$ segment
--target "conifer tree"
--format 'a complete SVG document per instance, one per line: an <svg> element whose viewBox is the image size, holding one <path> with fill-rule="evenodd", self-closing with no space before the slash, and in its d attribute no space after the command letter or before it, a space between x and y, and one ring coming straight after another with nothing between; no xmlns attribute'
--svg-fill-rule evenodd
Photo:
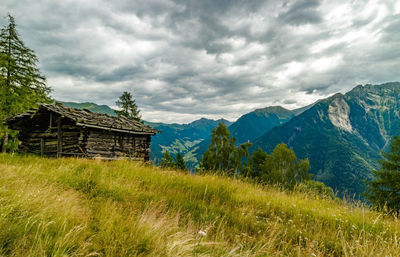
<svg viewBox="0 0 400 257"><path fill-rule="evenodd" d="M162 158L159 165L161 166L159 167L166 168L173 168L175 165L173 160L169 152L170 151L164 151L162 157Z"/></svg>
<svg viewBox="0 0 400 257"><path fill-rule="evenodd" d="M183 154L178 153L175 158L175 167L178 171L179 170L185 171L187 169L186 166L184 159L182 155Z"/></svg>
<svg viewBox="0 0 400 257"><path fill-rule="evenodd" d="M243 176L258 179L262 176L263 172L263 167L264 163L268 156L269 155L260 148L258 148L250 157L243 171Z"/></svg>
<svg viewBox="0 0 400 257"><path fill-rule="evenodd" d="M374 178L372 181L367 181L367 185L365 195L368 200L372 203L372 205L378 209L386 208L390 211L395 211L393 212L399 213L400 209L400 132L399 135L393 138L391 143L389 152L382 152L383 159L379 161L381 167L377 170L372 171Z"/></svg>
<svg viewBox="0 0 400 257"><path fill-rule="evenodd" d="M14 18L9 13L8 18L8 24L0 30L0 127L6 117L22 112L34 106L39 102L49 102L50 99L48 95L51 90L46 84L46 80L37 66L38 60L33 50L29 49L20 38L16 26ZM5 126L0 129L3 135L3 153L6 149L8 136L8 128Z"/></svg>
<svg viewBox="0 0 400 257"><path fill-rule="evenodd" d="M140 121L141 119L140 111L137 106L135 99L132 98L132 94L128 92L125 91L121 96L117 102L116 101L117 106L121 108L121 110L115 110L116 114L119 116L123 116L129 119Z"/></svg>

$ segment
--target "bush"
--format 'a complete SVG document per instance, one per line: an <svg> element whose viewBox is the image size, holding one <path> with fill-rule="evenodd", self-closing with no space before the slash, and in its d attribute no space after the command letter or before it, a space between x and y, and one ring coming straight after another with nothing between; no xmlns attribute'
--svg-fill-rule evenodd
<svg viewBox="0 0 400 257"><path fill-rule="evenodd" d="M303 192L311 193L323 198L328 199L332 199L332 200L336 198L336 196L332 188L328 187L322 182L317 181L313 180L307 180L297 186L296 190Z"/></svg>

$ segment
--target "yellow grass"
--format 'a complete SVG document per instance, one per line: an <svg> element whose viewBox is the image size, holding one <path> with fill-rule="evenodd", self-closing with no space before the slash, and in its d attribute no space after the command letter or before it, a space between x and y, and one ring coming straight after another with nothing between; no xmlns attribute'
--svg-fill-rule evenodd
<svg viewBox="0 0 400 257"><path fill-rule="evenodd" d="M189 175L174 171L163 170L141 163L126 161L105 161L78 159L46 159L37 157L2 154L0 158L0 256L399 256L400 250L400 224L396 218L369 210L363 207L326 199L320 199L307 193L282 191L275 188L267 188L225 177ZM202 236L198 231L204 231L207 236Z"/></svg>

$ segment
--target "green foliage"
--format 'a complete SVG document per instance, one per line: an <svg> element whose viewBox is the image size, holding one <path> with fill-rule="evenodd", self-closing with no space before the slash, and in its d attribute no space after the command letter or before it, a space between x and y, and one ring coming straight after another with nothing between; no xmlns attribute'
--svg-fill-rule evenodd
<svg viewBox="0 0 400 257"><path fill-rule="evenodd" d="M268 156L269 155L260 148L258 148L257 151L253 152L243 170L242 173L243 176L257 179L261 178L264 171L263 168L264 163L266 160Z"/></svg>
<svg viewBox="0 0 400 257"><path fill-rule="evenodd" d="M332 188L328 187L322 182L317 181L313 180L308 180L298 184L298 185L296 189L299 191L304 192L308 192L322 198L329 199L336 199L336 196Z"/></svg>
<svg viewBox="0 0 400 257"><path fill-rule="evenodd" d="M187 168L183 157L182 154L178 153L176 156L175 161L175 167L177 170L181 170L183 171L187 170Z"/></svg>
<svg viewBox="0 0 400 257"><path fill-rule="evenodd" d="M166 168L174 168L175 166L173 159L170 154L169 151L164 151L162 157L162 158L159 165L161 166L159 167Z"/></svg>
<svg viewBox="0 0 400 257"><path fill-rule="evenodd" d="M263 165L263 170L265 171L261 176L262 179L271 183L276 184L280 184L285 186L289 188L293 188L296 184L311 178L310 174L308 173L309 169L309 163L308 159L302 160L298 160L293 150L288 148L285 142L277 145L273 151L266 159Z"/></svg>
<svg viewBox="0 0 400 257"><path fill-rule="evenodd" d="M212 131L211 142L207 151L203 155L200 165L200 169L203 171L209 171L219 173L223 173L229 175L234 175L238 172L241 167L241 162L242 158L247 158L249 154L248 149L251 145L250 143L243 144L238 147L235 146L235 138L230 138L230 133L225 124L221 122L216 128Z"/></svg>
<svg viewBox="0 0 400 257"><path fill-rule="evenodd" d="M272 184L278 184L288 188L292 188L297 184L311 179L311 175L308 173L309 169L309 163L308 159L303 160L299 160L296 156L293 150L288 148L286 144L282 143L276 146L272 153L268 155L259 148L249 159L247 164L243 170L243 175L257 180L262 182L266 182Z"/></svg>
<svg viewBox="0 0 400 257"><path fill-rule="evenodd" d="M125 91L121 96L117 102L116 101L117 106L121 108L121 110L115 110L115 113L119 116L123 116L129 119L135 120L137 121L141 121L141 117L140 112L135 101L132 97L131 93Z"/></svg>
<svg viewBox="0 0 400 257"><path fill-rule="evenodd" d="M38 59L32 50L27 47L19 37L14 18L8 14L8 24L0 30L0 84L1 82L0 112L7 116L24 111L33 106L38 102L47 102L51 99L48 96L50 89L46 84L45 77L40 72L39 68L37 67Z"/></svg>
<svg viewBox="0 0 400 257"><path fill-rule="evenodd" d="M388 208L390 212L393 211L398 213L400 210L400 134L394 137L391 143L389 152L382 152L383 159L379 161L381 168L373 171L374 179L370 181L367 181L367 187L365 195L370 202L378 209Z"/></svg>
<svg viewBox="0 0 400 257"><path fill-rule="evenodd" d="M46 84L45 77L40 72L39 68L37 67L38 59L33 51L24 45L17 32L14 18L9 13L8 18L8 24L0 29L0 133L3 139L3 150L15 148L16 142L15 132L8 132L8 128L2 125L4 119L13 115L24 111L35 106L39 102L51 102L49 97L50 89ZM11 139L7 140L10 133Z"/></svg>

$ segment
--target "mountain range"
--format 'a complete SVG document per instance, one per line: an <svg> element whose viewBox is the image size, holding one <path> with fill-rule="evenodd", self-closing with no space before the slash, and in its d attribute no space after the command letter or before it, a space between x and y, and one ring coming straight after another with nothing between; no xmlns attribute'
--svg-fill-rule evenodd
<svg viewBox="0 0 400 257"><path fill-rule="evenodd" d="M359 85L344 95L339 93L308 106L293 110L288 110L279 106L273 106L255 110L242 116L236 121L201 119L188 124L169 124L145 122L163 132L152 138L151 152L153 161L159 161L164 150L170 151L173 155L179 152L184 155L189 167L194 168L200 160L202 155L208 148L212 129L222 122L226 124L232 136L236 137L236 143L240 144L249 141L253 143L252 151L260 148L270 153L277 144L284 142L293 149L299 158L310 158L311 172L316 179L335 189L341 195L360 195L364 189L364 180L371 179L371 170L377 167L377 161L380 157L380 150L387 150L393 136L399 134L400 122L400 83L394 82L378 85ZM110 112L111 108L102 106L99 111L95 103L83 103L86 109L102 112ZM63 104L73 107L69 102Z"/></svg>
<svg viewBox="0 0 400 257"><path fill-rule="evenodd" d="M257 109L240 117L238 120L231 124L228 128L232 136L236 138L236 144L240 144L253 141L257 138L263 135L273 128L282 125L312 106L308 106L293 110L289 110L279 106L272 106L260 109ZM207 149L211 141L211 131L208 137L199 143L193 146L188 152L190 154L189 158L185 158L189 167L193 168L197 166L202 156Z"/></svg>
<svg viewBox="0 0 400 257"><path fill-rule="evenodd" d="M259 147L268 152L272 151L276 144L284 142L295 151L296 155L301 158L309 158L314 178L337 190L341 195L346 194L350 197L354 194L359 195L364 191L364 180L371 179L371 170L377 167L377 161L380 157L380 151L387 149L393 137L399 133L400 123L400 83L388 83L380 85L360 85L344 95L339 93L320 101L310 108L281 126L273 128L268 132L255 140L253 150Z"/></svg>

